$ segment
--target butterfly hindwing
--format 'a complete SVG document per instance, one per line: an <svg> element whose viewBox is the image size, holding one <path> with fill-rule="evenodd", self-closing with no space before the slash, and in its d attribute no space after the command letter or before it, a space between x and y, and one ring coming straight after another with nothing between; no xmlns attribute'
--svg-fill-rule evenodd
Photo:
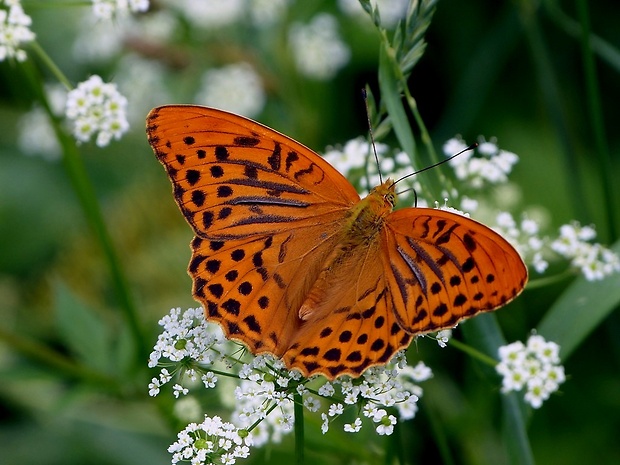
<svg viewBox="0 0 620 465"><path fill-rule="evenodd" d="M419 208L409 208L395 211L389 216L382 234L383 254L383 265L393 299L395 311L401 326L410 333L418 334L453 327L461 320L482 312L493 310L509 302L521 292L527 279L527 269L519 256L508 242L488 227L461 215L437 209Z"/></svg>
<svg viewBox="0 0 620 465"><path fill-rule="evenodd" d="M279 356L290 346L291 340L299 330L301 323L298 314L298 309L320 271L320 267L337 241L336 231L340 224L334 215L334 221L268 235L256 234L240 239L210 241L197 236L192 242L192 259L189 266L189 273L194 283L193 289L194 297L203 304L207 319L220 323L228 337L245 343L253 353L269 352Z"/></svg>
<svg viewBox="0 0 620 465"><path fill-rule="evenodd" d="M306 376L320 372L331 379L344 373L357 377L370 366L387 363L397 351L408 346L412 337L401 328L394 313L387 283L381 265L379 241L374 241L347 255L339 255L339 262L318 279L326 280L317 284L323 291L322 297L314 310L304 322L283 357L287 366L298 369Z"/></svg>

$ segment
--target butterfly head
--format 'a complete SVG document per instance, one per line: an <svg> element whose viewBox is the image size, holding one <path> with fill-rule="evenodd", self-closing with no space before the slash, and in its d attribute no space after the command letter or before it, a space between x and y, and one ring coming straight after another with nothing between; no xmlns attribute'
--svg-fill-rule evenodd
<svg viewBox="0 0 620 465"><path fill-rule="evenodd" d="M393 180L388 179L378 186L374 187L371 191L368 197L374 197L375 199L380 201L381 207L387 209L391 212L394 207L396 203L397 196L395 190L395 184Z"/></svg>

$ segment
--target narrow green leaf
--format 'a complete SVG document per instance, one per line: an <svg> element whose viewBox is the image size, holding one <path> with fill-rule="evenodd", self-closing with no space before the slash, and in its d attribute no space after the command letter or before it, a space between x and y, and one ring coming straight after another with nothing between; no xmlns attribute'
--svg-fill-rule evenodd
<svg viewBox="0 0 620 465"><path fill-rule="evenodd" d="M415 158L415 140L411 129L398 86L399 79L394 68L396 66L393 60L389 56L388 45L385 41L381 46L379 69L379 84L383 101L386 105L387 111L390 116L395 133L401 147L409 156L413 161Z"/></svg>
<svg viewBox="0 0 620 465"><path fill-rule="evenodd" d="M522 412L521 403L517 393L514 392L502 395L503 429L502 433L510 461L513 465L532 465L535 463L526 430L526 426Z"/></svg>
<svg viewBox="0 0 620 465"><path fill-rule="evenodd" d="M508 395L501 394L502 404L503 426L502 434L507 456L510 458L510 463L522 465L534 464L534 460L526 430L525 417L525 408L515 393ZM469 343L493 358L497 358L498 348L506 343L505 339L497 322L495 315L491 314L483 314L461 325L465 338ZM492 368L482 365L482 370L489 375L497 376Z"/></svg>
<svg viewBox="0 0 620 465"><path fill-rule="evenodd" d="M89 368L105 372L110 372L110 333L108 328L100 318L96 315L95 311L75 296L64 284L58 282L54 284L55 298L55 303L54 307L57 327L62 340L75 355Z"/></svg>
<svg viewBox="0 0 620 465"><path fill-rule="evenodd" d="M562 360L566 360L591 332L616 308L620 305L620 273L615 273L603 280L591 282L582 277L577 278L554 303L538 326L537 331L547 339L556 342L562 348L560 353ZM620 253L620 241L612 248L616 253Z"/></svg>

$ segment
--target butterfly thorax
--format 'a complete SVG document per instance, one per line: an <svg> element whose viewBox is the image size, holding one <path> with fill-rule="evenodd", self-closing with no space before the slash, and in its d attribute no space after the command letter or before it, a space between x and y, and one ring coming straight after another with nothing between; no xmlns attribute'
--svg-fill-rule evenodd
<svg viewBox="0 0 620 465"><path fill-rule="evenodd" d="M360 269L358 262L374 255L371 251L379 246L378 236L388 215L392 212L395 202L395 190L392 179L372 189L370 193L351 208L342 227L337 247L330 252L324 261L323 266L299 311L299 316L302 320L306 320L317 314L323 313L321 309L334 308L338 303L336 298L339 294L337 285L350 277L351 270Z"/></svg>
<svg viewBox="0 0 620 465"><path fill-rule="evenodd" d="M381 229L386 218L392 211L396 201L395 189L393 180L389 179L380 185L372 189L368 195L357 203L351 210L349 215L344 234L346 242L353 246L360 245L372 241Z"/></svg>

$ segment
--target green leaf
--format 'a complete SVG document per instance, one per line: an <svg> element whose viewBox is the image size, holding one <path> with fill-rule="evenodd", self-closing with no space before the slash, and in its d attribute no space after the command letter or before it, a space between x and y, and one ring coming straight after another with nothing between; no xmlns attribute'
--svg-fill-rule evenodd
<svg viewBox="0 0 620 465"><path fill-rule="evenodd" d="M506 445L508 455L510 459L510 463L517 465L532 465L535 463L526 430L526 426L522 412L522 402L518 393L512 392L507 394L502 394L503 429L502 430L504 442Z"/></svg>
<svg viewBox="0 0 620 465"><path fill-rule="evenodd" d="M58 282L54 284L55 302L55 313L57 327L62 340L76 357L80 359L89 368L109 373L112 366L110 358L110 347L111 333L106 325L92 309L71 292L63 283Z"/></svg>
<svg viewBox="0 0 620 465"><path fill-rule="evenodd" d="M603 280L594 282L588 281L582 276L576 279L554 303L538 326L536 331L545 337L545 339L553 341L560 345L561 349L560 353L562 360L566 360L591 332L616 308L620 305L620 273L614 273ZM616 254L620 253L620 241L612 248Z"/></svg>
<svg viewBox="0 0 620 465"><path fill-rule="evenodd" d="M385 42L381 46L379 69L379 84L383 101L386 105L387 111L391 119L394 131L401 147L409 156L413 161L415 158L415 140L405 111L398 84L399 78L395 69L396 65L393 60L389 57L389 44Z"/></svg>
<svg viewBox="0 0 620 465"><path fill-rule="evenodd" d="M503 442L505 446L507 455L510 459L510 463L522 465L534 464L534 460L526 429L526 411L523 404L517 394L513 393L507 395L501 394L503 427L502 432ZM499 326L495 315L488 313L478 316L460 325L467 342L493 358L497 359L499 346L507 344ZM485 365L482 370L488 375L497 377L495 370Z"/></svg>

